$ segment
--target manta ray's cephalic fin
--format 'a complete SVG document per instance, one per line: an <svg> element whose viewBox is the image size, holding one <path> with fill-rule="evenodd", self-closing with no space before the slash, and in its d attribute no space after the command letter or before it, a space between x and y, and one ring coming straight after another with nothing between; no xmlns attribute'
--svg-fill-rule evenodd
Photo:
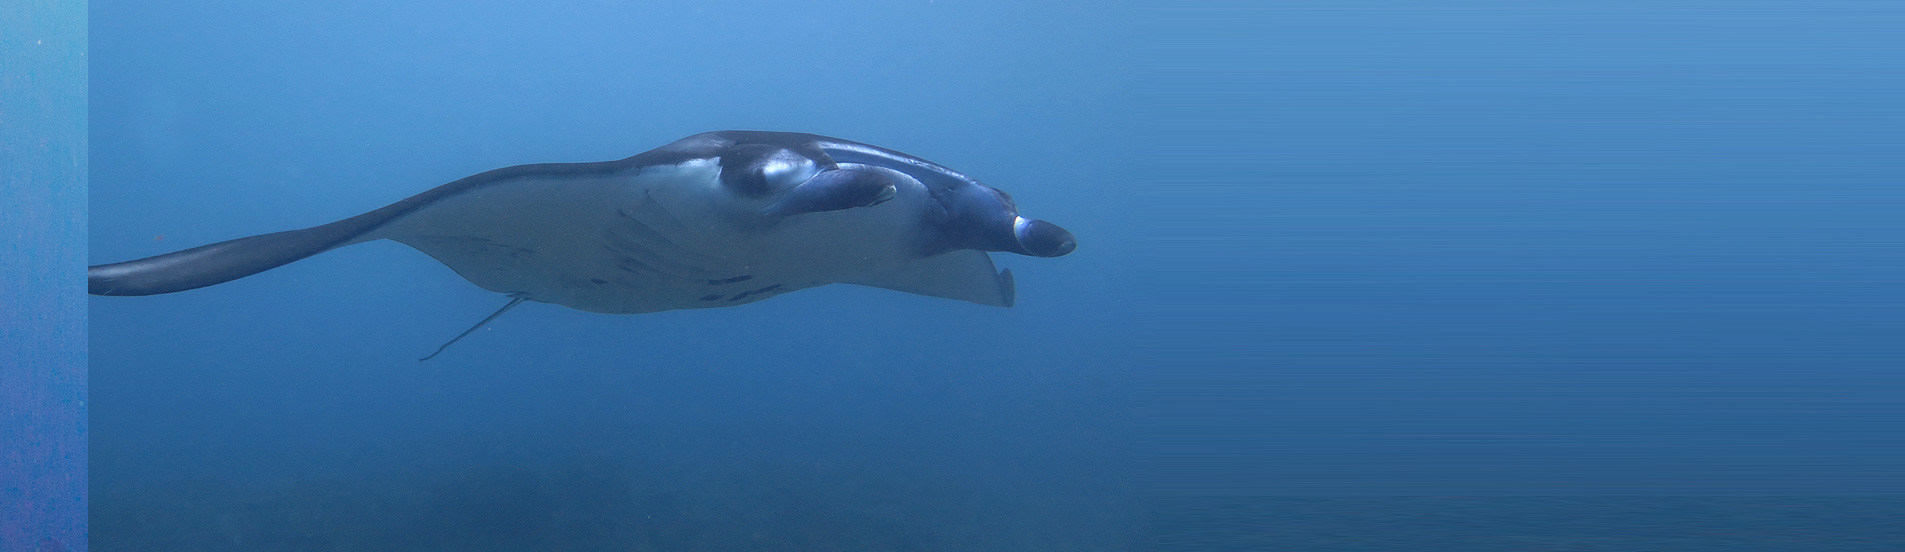
<svg viewBox="0 0 1905 552"><path fill-rule="evenodd" d="M450 346L499 317L514 307L528 299L528 293L513 293L508 295L511 299L506 305L449 341L440 346L438 350L427 356L419 359L420 362L429 360L440 354Z"/></svg>

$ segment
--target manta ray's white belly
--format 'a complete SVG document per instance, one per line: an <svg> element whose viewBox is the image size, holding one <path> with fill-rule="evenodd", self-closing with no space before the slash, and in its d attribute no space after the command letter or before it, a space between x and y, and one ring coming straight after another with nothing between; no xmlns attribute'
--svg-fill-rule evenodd
<svg viewBox="0 0 1905 552"><path fill-rule="evenodd" d="M649 167L636 174L626 173L595 177L527 178L497 183L440 201L385 226L375 237L395 239L425 252L483 288L504 293L526 293L530 299L601 313L636 313L745 304L790 291L847 280L864 273L890 268L918 258L912 247L918 211L928 198L920 185L900 186L894 199L875 206L781 217L756 213L775 198L742 199L721 187L717 163L700 159L678 165Z"/></svg>

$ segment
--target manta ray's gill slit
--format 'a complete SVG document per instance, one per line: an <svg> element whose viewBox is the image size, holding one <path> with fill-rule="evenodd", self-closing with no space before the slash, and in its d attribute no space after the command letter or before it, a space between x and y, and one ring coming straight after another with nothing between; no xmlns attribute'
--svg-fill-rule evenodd
<svg viewBox="0 0 1905 552"><path fill-rule="evenodd" d="M636 259L611 251L611 256L615 263L616 268L646 280L678 279L658 271Z"/></svg>
<svg viewBox="0 0 1905 552"><path fill-rule="evenodd" d="M644 196L643 201L637 203L637 208L647 212L658 214L661 222L668 226L667 230L678 235L688 232L689 227L671 212L654 199L651 190L644 190ZM637 217L623 211L624 216Z"/></svg>
<svg viewBox="0 0 1905 552"><path fill-rule="evenodd" d="M737 294L728 299L729 302L737 301L751 296L769 293L783 287L783 284L776 284L753 290L745 291Z"/></svg>
<svg viewBox="0 0 1905 552"><path fill-rule="evenodd" d="M617 256L617 260L638 264L653 271L656 275L676 280L689 281L703 281L712 276L719 276L719 273L675 262L633 240L609 230L603 234L607 243L604 248Z"/></svg>
<svg viewBox="0 0 1905 552"><path fill-rule="evenodd" d="M708 285L719 285L742 282L753 278L753 275L743 275L735 277L715 280L708 280Z"/></svg>
<svg viewBox="0 0 1905 552"><path fill-rule="evenodd" d="M609 226L608 232L632 245L653 253L656 257L665 258L684 268L699 269L711 274L708 279L717 278L725 275L704 267L726 265L731 263L692 251L677 244L624 209L617 210L626 224Z"/></svg>
<svg viewBox="0 0 1905 552"><path fill-rule="evenodd" d="M618 276L610 276L605 285L611 285L627 292L640 293L651 291L655 287L651 283L655 280L645 278L638 280L626 278ZM643 282L649 282L651 285L644 285Z"/></svg>

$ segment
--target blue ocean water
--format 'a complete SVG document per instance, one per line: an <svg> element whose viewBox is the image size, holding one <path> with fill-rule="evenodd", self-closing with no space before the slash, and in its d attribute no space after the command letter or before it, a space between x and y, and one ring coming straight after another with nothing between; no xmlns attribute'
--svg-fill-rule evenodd
<svg viewBox="0 0 1905 552"><path fill-rule="evenodd" d="M1152 307L1163 328L1181 328L1155 344L1160 356L1193 376L1163 379L1162 394L1223 431L1168 435L1188 451L1217 446L1237 452L1214 468L1267 493L1897 494L1905 490L1905 444L1897 430L1905 416L1905 133L1905 45L1893 36L1905 13L1896 4L1747 2L1476 3L1280 2L1245 10L1166 10L1156 24L1175 37L1143 61L1178 81L1145 91L1176 140L1167 154L1184 161L1147 174L1191 182L1154 198L1182 214L1150 246L1167 256L1157 286L1203 278L1210 290Z"/></svg>
<svg viewBox="0 0 1905 552"><path fill-rule="evenodd" d="M0 205L9 206L0 217L0 550L40 552L85 551L87 507L87 399L86 300L77 277L85 263L87 156L87 101L86 12L83 5L49 4L0 8Z"/></svg>
<svg viewBox="0 0 1905 552"><path fill-rule="evenodd" d="M1903 44L1892 37L1905 11L1879 2L1500 3L1275 2L1258 5L947 2L456 5L348 1L314 5L94 2L91 259L103 263L340 219L475 172L517 163L616 159L707 129L811 131L891 147L956 168L1011 193L1026 212L1076 232L1080 251L1057 260L998 256L1018 277L1020 305L1008 310L839 285L733 309L607 317L538 304L517 310L427 364L413 361L503 303L415 251L390 243L353 246L229 284L173 295L92 301L93 536L101 550L715 550L1125 550L1218 537L1239 550L1788 550L1886 550L1900 538L1876 513L1904 511L1905 316Z"/></svg>
<svg viewBox="0 0 1905 552"><path fill-rule="evenodd" d="M1147 25L1161 39L1140 53L1143 102L1156 113L1159 162L1143 165L1146 179L1176 183L1140 192L1170 214L1145 239L1143 319L1157 330L1142 341L1147 475L1164 496L1160 538L1180 550L1902 550L1905 539L1894 527L1905 485L1905 262L1905 109L1905 44L1895 38L1905 13L1898 5L1854 2L1294 2L1196 3L1154 9Z"/></svg>

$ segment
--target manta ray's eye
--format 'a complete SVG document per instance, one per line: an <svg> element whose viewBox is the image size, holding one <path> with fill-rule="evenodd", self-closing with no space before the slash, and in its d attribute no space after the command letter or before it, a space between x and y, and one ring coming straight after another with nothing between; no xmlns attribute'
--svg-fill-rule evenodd
<svg viewBox="0 0 1905 552"><path fill-rule="evenodd" d="M720 156L722 182L731 190L745 196L758 197L798 185L819 172L819 167L813 160L783 147L754 144L732 146Z"/></svg>

